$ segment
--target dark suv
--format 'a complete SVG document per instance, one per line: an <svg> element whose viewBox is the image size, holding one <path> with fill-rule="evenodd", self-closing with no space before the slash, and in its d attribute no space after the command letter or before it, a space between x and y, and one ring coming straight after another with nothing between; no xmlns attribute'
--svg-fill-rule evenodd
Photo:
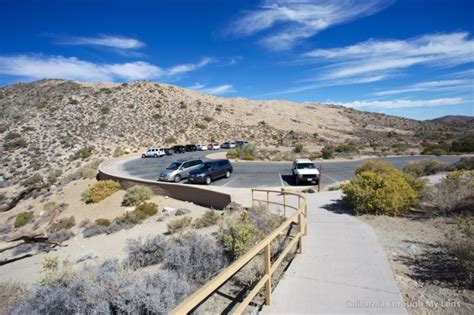
<svg viewBox="0 0 474 315"><path fill-rule="evenodd" d="M176 145L172 147L174 153L184 153L186 152L185 147L185 146L180 145Z"/></svg>
<svg viewBox="0 0 474 315"><path fill-rule="evenodd" d="M193 183L204 183L208 185L214 180L221 177L229 178L233 171L232 165L229 160L226 159L224 160L206 161L196 169L190 172L188 178L188 182Z"/></svg>
<svg viewBox="0 0 474 315"><path fill-rule="evenodd" d="M198 150L198 149L197 145L193 144L187 144L185 147L186 152L193 152Z"/></svg>

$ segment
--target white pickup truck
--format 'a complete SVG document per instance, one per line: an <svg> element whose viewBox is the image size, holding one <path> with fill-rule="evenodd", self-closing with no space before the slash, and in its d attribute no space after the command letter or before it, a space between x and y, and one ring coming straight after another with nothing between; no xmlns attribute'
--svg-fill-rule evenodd
<svg viewBox="0 0 474 315"><path fill-rule="evenodd" d="M155 158L165 156L166 154L165 150L161 148L149 148L148 150L142 153L142 158L153 157Z"/></svg>
<svg viewBox="0 0 474 315"><path fill-rule="evenodd" d="M320 175L319 171L311 160L307 159L297 159L293 161L292 172L296 185L305 184L318 184Z"/></svg>

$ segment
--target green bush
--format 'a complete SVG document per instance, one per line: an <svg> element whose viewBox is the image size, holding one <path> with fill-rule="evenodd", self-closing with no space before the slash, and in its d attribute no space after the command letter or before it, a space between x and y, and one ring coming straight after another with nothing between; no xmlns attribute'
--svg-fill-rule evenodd
<svg viewBox="0 0 474 315"><path fill-rule="evenodd" d="M238 221L220 229L217 235L217 240L223 247L228 256L232 259L235 259L244 253L252 246L256 244L259 240L263 238L263 232L253 223L249 219L248 212L242 212Z"/></svg>
<svg viewBox="0 0 474 315"><path fill-rule="evenodd" d="M249 144L247 145L238 147L234 149L229 150L226 155L227 158L239 158L245 160L255 160L256 156L256 150L254 146Z"/></svg>
<svg viewBox="0 0 474 315"><path fill-rule="evenodd" d="M431 157L431 159L424 160L416 162L411 162L406 165L403 169L403 171L412 175L418 177L436 174L436 173L450 170L450 166L435 159Z"/></svg>
<svg viewBox="0 0 474 315"><path fill-rule="evenodd" d="M30 222L33 218L33 212L22 212L18 214L15 219L14 226L17 228L25 225Z"/></svg>
<svg viewBox="0 0 474 315"><path fill-rule="evenodd" d="M43 183L43 177L39 174L37 173L29 177L22 182L22 185L26 187L30 187L38 185Z"/></svg>
<svg viewBox="0 0 474 315"><path fill-rule="evenodd" d="M176 143L177 141L177 140L174 136L170 136L165 139L165 143L169 144Z"/></svg>
<svg viewBox="0 0 474 315"><path fill-rule="evenodd" d="M95 203L100 202L120 189L121 187L119 183L112 180L106 180L102 181L99 181L95 183L90 187L85 190L82 194L82 199L87 203Z"/></svg>
<svg viewBox="0 0 474 315"><path fill-rule="evenodd" d="M296 145L293 150L296 153L302 153L304 148L304 145L300 143Z"/></svg>
<svg viewBox="0 0 474 315"><path fill-rule="evenodd" d="M92 155L94 148L94 146L86 146L75 152L70 158L72 160L80 159L84 159L88 158Z"/></svg>
<svg viewBox="0 0 474 315"><path fill-rule="evenodd" d="M169 234L173 234L179 232L181 232L187 227L191 224L192 218L188 216L185 216L185 217L171 221L167 224L167 233Z"/></svg>
<svg viewBox="0 0 474 315"><path fill-rule="evenodd" d="M344 144L338 145L335 149L336 152L343 153L355 153L359 152L359 150L357 146L354 144L350 143L348 144Z"/></svg>
<svg viewBox="0 0 474 315"><path fill-rule="evenodd" d="M196 123L196 125L195 126L200 129L206 129L207 127L205 124L201 123Z"/></svg>
<svg viewBox="0 0 474 315"><path fill-rule="evenodd" d="M321 152L323 160L324 159L332 159L334 156L334 147L331 145L327 145L325 146L324 146Z"/></svg>
<svg viewBox="0 0 474 315"><path fill-rule="evenodd" d="M451 145L451 150L452 152L456 152L469 153L474 152L474 137L467 137L459 141L453 141Z"/></svg>
<svg viewBox="0 0 474 315"><path fill-rule="evenodd" d="M154 203L149 203L143 202L145 203L142 203L137 206L136 207L133 213L141 212L147 216L152 216L157 214L158 212L158 205Z"/></svg>
<svg viewBox="0 0 474 315"><path fill-rule="evenodd" d="M104 107L102 107L100 111L101 113L101 114L105 115L110 113L110 108L106 106Z"/></svg>
<svg viewBox="0 0 474 315"><path fill-rule="evenodd" d="M371 214L399 215L405 212L418 201L419 196L416 190L422 188L421 182L414 179L409 175L402 173L389 163L378 160L368 160L355 170L356 176L347 184L342 185L342 190L345 195L344 200L353 207L355 213L360 214L366 213Z"/></svg>
<svg viewBox="0 0 474 315"><path fill-rule="evenodd" d="M222 217L222 216L218 214L216 210L209 209L199 218L195 219L193 226L198 229L208 227L214 225L218 223Z"/></svg>
<svg viewBox="0 0 474 315"><path fill-rule="evenodd" d="M152 190L148 187L140 185L136 185L129 188L123 198L122 205L125 206L135 206L140 204L149 199L150 199L153 194Z"/></svg>
<svg viewBox="0 0 474 315"><path fill-rule="evenodd" d="M453 164L453 167L457 170L474 170L474 157L462 157L461 159Z"/></svg>
<svg viewBox="0 0 474 315"><path fill-rule="evenodd" d="M19 133L15 132L9 132L5 137L4 148L8 150L13 149L24 148L28 146L28 145L27 141L23 139Z"/></svg>
<svg viewBox="0 0 474 315"><path fill-rule="evenodd" d="M119 157L125 154L124 150L120 147L116 147L113 154L114 157Z"/></svg>
<svg viewBox="0 0 474 315"><path fill-rule="evenodd" d="M103 218L100 218L95 220L95 224L101 226L106 226L106 227L111 225L111 221L107 219Z"/></svg>

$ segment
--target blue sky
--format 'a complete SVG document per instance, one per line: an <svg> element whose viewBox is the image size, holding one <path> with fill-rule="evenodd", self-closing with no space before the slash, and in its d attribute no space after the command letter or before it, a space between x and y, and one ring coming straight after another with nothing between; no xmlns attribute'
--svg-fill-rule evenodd
<svg viewBox="0 0 474 315"><path fill-rule="evenodd" d="M317 102L339 104L359 109L380 112L418 119L427 119L450 114L474 115L474 1L438 0L351 0L329 1L325 0L203 1L111 1L89 0L43 1L1 0L0 21L0 85L46 78L60 78L87 81L105 81L124 82L146 80L170 83L208 93L230 97L245 97L253 99L286 99L299 102Z"/></svg>

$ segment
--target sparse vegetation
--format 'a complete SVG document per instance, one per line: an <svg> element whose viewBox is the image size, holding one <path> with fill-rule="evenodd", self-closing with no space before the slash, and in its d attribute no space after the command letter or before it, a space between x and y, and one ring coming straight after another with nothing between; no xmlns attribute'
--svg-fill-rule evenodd
<svg viewBox="0 0 474 315"><path fill-rule="evenodd" d="M173 220L167 223L167 233L170 234L180 233L184 231L191 223L192 222L192 218L188 216L179 219Z"/></svg>
<svg viewBox="0 0 474 315"><path fill-rule="evenodd" d="M70 159L73 160L81 159L85 159L89 158L92 154L94 150L94 146L87 146L80 149L73 154Z"/></svg>
<svg viewBox="0 0 474 315"><path fill-rule="evenodd" d="M149 236L143 240L141 238L137 239L128 239L126 247L127 255L126 263L130 266L135 269L152 265L160 263L164 260L164 256L167 249L167 241L164 237L160 235L154 236Z"/></svg>
<svg viewBox="0 0 474 315"><path fill-rule="evenodd" d="M95 222L96 225L103 226L107 227L111 225L111 221L107 219L103 218L98 218L100 219L96 219Z"/></svg>
<svg viewBox="0 0 474 315"><path fill-rule="evenodd" d="M244 146L238 147L234 149L229 150L226 155L227 158L234 158L232 159L238 158L244 160L255 160L256 156L256 150L254 146L249 144Z"/></svg>
<svg viewBox="0 0 474 315"><path fill-rule="evenodd" d="M303 152L304 148L304 145L300 143L296 145L293 150L295 153L299 153Z"/></svg>
<svg viewBox="0 0 474 315"><path fill-rule="evenodd" d="M334 147L331 145L327 145L325 146L324 146L321 152L323 160L324 159L332 159L334 156Z"/></svg>
<svg viewBox="0 0 474 315"><path fill-rule="evenodd" d="M85 190L82 194L82 199L87 203L95 203L100 202L120 189L121 187L119 183L112 180L106 180L102 181L99 181L95 183L90 187Z"/></svg>
<svg viewBox="0 0 474 315"><path fill-rule="evenodd" d="M403 171L412 175L416 177L431 175L441 172L450 170L452 168L447 164L443 163L433 158L416 162L410 162L404 167Z"/></svg>
<svg viewBox="0 0 474 315"><path fill-rule="evenodd" d="M62 218L54 222L49 226L48 231L51 233L56 232L60 230L66 230L70 229L75 226L75 220L74 216L70 216L72 217Z"/></svg>
<svg viewBox="0 0 474 315"><path fill-rule="evenodd" d="M125 206L135 206L140 204L151 198L153 194L152 190L148 187L140 185L136 185L129 188L123 198L122 205Z"/></svg>
<svg viewBox="0 0 474 315"><path fill-rule="evenodd" d="M176 143L177 141L177 140L174 136L170 136L165 139L165 143L170 144Z"/></svg>
<svg viewBox="0 0 474 315"><path fill-rule="evenodd" d="M17 228L21 227L27 224L32 221L33 217L33 212L22 212L16 215L14 224L15 228Z"/></svg>
<svg viewBox="0 0 474 315"><path fill-rule="evenodd" d="M210 209L209 209L199 218L195 219L194 223L193 221L193 226L198 229L199 229L215 225L220 221L221 217L221 215L217 213L217 211Z"/></svg>

